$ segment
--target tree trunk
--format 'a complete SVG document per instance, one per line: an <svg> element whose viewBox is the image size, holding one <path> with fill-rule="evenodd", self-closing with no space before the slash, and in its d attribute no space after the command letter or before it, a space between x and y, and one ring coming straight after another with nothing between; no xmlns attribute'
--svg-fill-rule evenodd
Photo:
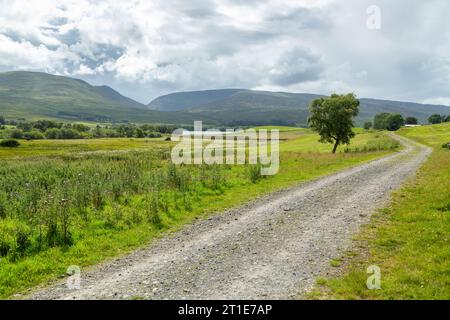
<svg viewBox="0 0 450 320"><path fill-rule="evenodd" d="M338 146L339 144L339 140L336 140L332 153L335 154Z"/></svg>

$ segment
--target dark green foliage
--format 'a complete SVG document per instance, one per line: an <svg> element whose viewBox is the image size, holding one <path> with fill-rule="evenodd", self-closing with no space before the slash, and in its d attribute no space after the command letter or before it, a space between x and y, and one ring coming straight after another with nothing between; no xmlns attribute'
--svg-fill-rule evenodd
<svg viewBox="0 0 450 320"><path fill-rule="evenodd" d="M403 126L404 126L404 122L405 122L403 118L400 114L390 114L386 121L386 129L390 131L395 131L399 129Z"/></svg>
<svg viewBox="0 0 450 320"><path fill-rule="evenodd" d="M377 114L374 118L374 129L381 130L385 130L387 127L387 118L388 118L390 114L388 113L379 113L381 114Z"/></svg>
<svg viewBox="0 0 450 320"><path fill-rule="evenodd" d="M45 138L50 139L69 139L96 138L101 138L108 137L115 138L119 137L140 138L158 138L162 137L162 133L170 134L178 127L174 125L151 125L147 124L143 125L130 124L112 125L97 125L93 127L78 123L63 123L46 120L41 120L30 122L21 120L16 123L16 128L4 130L3 135L11 138L32 140Z"/></svg>
<svg viewBox="0 0 450 320"><path fill-rule="evenodd" d="M23 137L23 131L20 129L16 129L12 130L9 134L9 137L12 139L22 139Z"/></svg>
<svg viewBox="0 0 450 320"><path fill-rule="evenodd" d="M313 101L310 108L311 115L308 121L310 127L320 135L320 142L327 143L334 143L333 151L331 152L335 153L338 146L342 144L349 144L351 139L356 135L352 130L354 126L354 117L358 115L359 109L359 103L354 94L340 95L332 94L330 98L321 98Z"/></svg>
<svg viewBox="0 0 450 320"><path fill-rule="evenodd" d="M43 139L45 138L42 132L38 131L32 131L28 132L24 132L23 135L23 139L30 140L34 140Z"/></svg>
<svg viewBox="0 0 450 320"><path fill-rule="evenodd" d="M80 132L70 128L64 128L60 129L56 128L52 128L47 130L45 134L47 139L79 139L83 138L83 137Z"/></svg>
<svg viewBox="0 0 450 320"><path fill-rule="evenodd" d="M428 122L431 124L438 124L443 122L443 119L447 118L444 116L442 116L438 114L434 114L432 115L428 118Z"/></svg>
<svg viewBox="0 0 450 320"><path fill-rule="evenodd" d="M364 127L365 130L368 130L372 128L372 122L365 122L363 127Z"/></svg>
<svg viewBox="0 0 450 320"><path fill-rule="evenodd" d="M19 147L20 145L19 141L18 141L14 139L7 139L0 141L0 147L7 147L12 148Z"/></svg>
<svg viewBox="0 0 450 320"><path fill-rule="evenodd" d="M399 114L386 113L382 113L377 115L376 115L374 119L374 128L380 130L384 130L395 131L402 127L405 123L405 121L401 115Z"/></svg>
<svg viewBox="0 0 450 320"><path fill-rule="evenodd" d="M405 124L413 125L417 125L418 123L418 119L414 117L407 117L405 120Z"/></svg>
<svg viewBox="0 0 450 320"><path fill-rule="evenodd" d="M5 117L0 115L0 125L5 125L6 123Z"/></svg>

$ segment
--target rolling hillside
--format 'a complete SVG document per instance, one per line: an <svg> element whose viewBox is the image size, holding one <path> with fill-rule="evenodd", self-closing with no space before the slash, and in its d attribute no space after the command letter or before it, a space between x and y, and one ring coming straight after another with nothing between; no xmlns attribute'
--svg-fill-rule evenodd
<svg viewBox="0 0 450 320"><path fill-rule="evenodd" d="M175 93L159 97L148 105L149 109L165 111L182 110L194 115L198 119L211 119L224 124L256 125L258 124L307 125L308 107L312 100L321 95L246 90L234 89L226 89L224 90L213 90ZM426 105L414 103L361 98L360 113L356 121L361 124L365 121L372 120L375 115L382 112L396 112L405 116L413 116L418 118L422 123L426 123L429 116L434 113L445 114L450 114L450 106Z"/></svg>
<svg viewBox="0 0 450 320"><path fill-rule="evenodd" d="M236 89L211 90L173 93L159 97L146 106L129 98L106 86L93 86L82 80L36 72L0 72L0 114L8 118L43 119L55 119L71 121L110 122L162 123L171 124L192 124L194 120L203 120L206 124L236 126L271 125L295 125L306 126L309 113L308 106L312 100L322 96L311 94L260 91ZM434 113L450 115L450 107L393 101L370 99L360 99L361 105L357 123L361 125L364 121L372 120L375 114L382 112L397 112L405 116L413 116L426 123L428 117Z"/></svg>
<svg viewBox="0 0 450 320"><path fill-rule="evenodd" d="M188 114L177 114L169 112L162 112L149 110L143 105L122 95L111 88L106 86L93 86L81 80L66 77L34 72L7 72L0 74L0 114L10 118L40 119L44 118L53 119L101 122L120 122L124 121L166 123L192 123L192 116Z"/></svg>

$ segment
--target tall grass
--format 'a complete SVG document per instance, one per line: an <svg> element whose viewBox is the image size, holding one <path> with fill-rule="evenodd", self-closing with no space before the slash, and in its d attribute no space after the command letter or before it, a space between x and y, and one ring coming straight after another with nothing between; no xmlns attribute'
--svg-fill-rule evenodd
<svg viewBox="0 0 450 320"><path fill-rule="evenodd" d="M345 153L370 152L389 150L395 150L399 148L401 144L397 141L385 135L376 135L367 141L364 145L352 147L346 147L344 150Z"/></svg>
<svg viewBox="0 0 450 320"><path fill-rule="evenodd" d="M113 154L87 155L83 157L65 157L61 159L0 163L0 256L15 260L21 257L34 254L46 249L57 246L71 246L76 240L72 234L94 222L104 222L109 228L122 228L144 222L158 226L162 224L161 213L170 214L170 210L178 210L182 208L189 211L192 207L191 200L206 190L218 192L226 185L226 176L223 172L224 168L217 166L182 167L167 163L165 153L132 152ZM143 196L142 203L130 210L124 210L136 195Z"/></svg>

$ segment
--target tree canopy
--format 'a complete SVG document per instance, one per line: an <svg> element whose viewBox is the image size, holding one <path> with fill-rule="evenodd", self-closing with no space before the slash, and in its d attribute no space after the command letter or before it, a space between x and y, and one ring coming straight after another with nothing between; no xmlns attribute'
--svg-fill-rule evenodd
<svg viewBox="0 0 450 320"><path fill-rule="evenodd" d="M443 118L445 118L438 114L434 114L432 115L428 118L428 122L431 124L438 124L443 122Z"/></svg>
<svg viewBox="0 0 450 320"><path fill-rule="evenodd" d="M352 129L354 126L353 118L358 115L359 109L359 102L353 93L344 95L332 94L330 97L317 99L312 102L310 108L311 115L308 120L310 127L320 135L320 142L325 143L335 143L332 152L335 153L339 145L344 144L349 144L351 139L355 136L355 134Z"/></svg>
<svg viewBox="0 0 450 320"><path fill-rule="evenodd" d="M414 117L407 117L405 120L405 124L413 125L417 125L418 123L418 119Z"/></svg>
<svg viewBox="0 0 450 320"><path fill-rule="evenodd" d="M399 129L405 124L405 120L404 119L400 114L390 113L380 113L374 117L374 127L375 129L384 130L395 131Z"/></svg>
<svg viewBox="0 0 450 320"><path fill-rule="evenodd" d="M367 130L371 129L373 125L372 122L368 121L370 122L365 122L363 127L364 127L365 130Z"/></svg>

